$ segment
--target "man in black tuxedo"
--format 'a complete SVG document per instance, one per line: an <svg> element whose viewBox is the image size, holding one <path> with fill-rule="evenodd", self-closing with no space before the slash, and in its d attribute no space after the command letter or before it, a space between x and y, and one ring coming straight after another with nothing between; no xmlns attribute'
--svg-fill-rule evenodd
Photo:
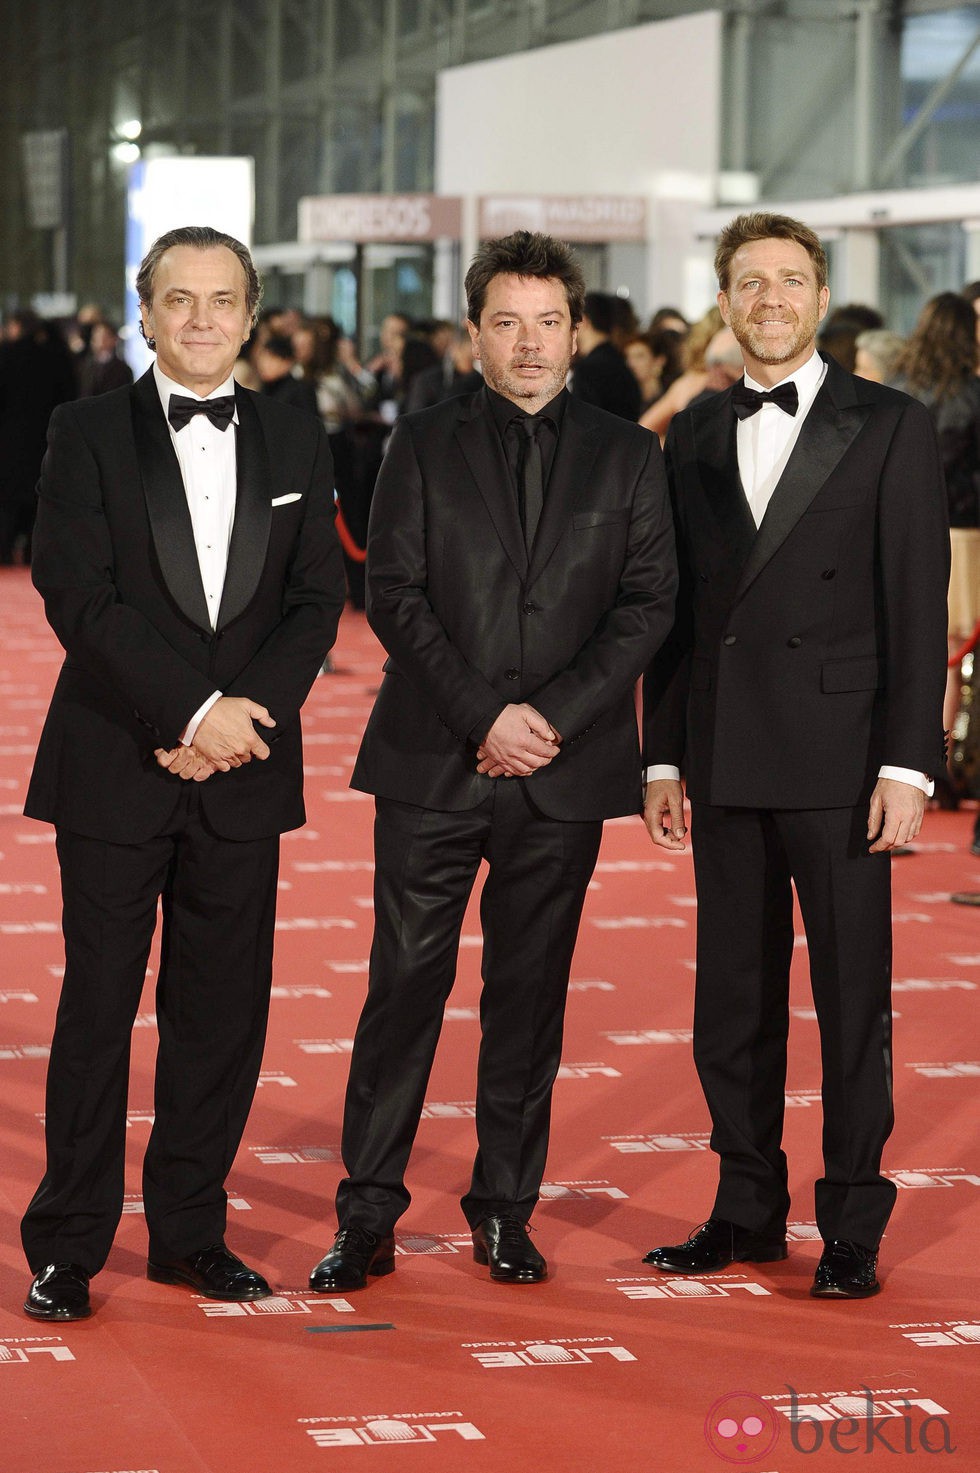
<svg viewBox="0 0 980 1473"><path fill-rule="evenodd" d="M816 1218L825 1245L811 1291L817 1297L863 1298L878 1291L877 1250L897 1192L879 1168L892 1123L890 851L918 834L931 777L945 762L941 724L949 550L941 467L928 414L910 397L854 377L814 351L815 335L828 303L826 258L814 232L786 216L740 216L722 233L716 256L721 312L743 348L745 380L675 418L666 454L678 532L681 589L675 633L645 680L646 821L656 844L683 850L682 766L691 803L698 920L694 1050L720 1160L720 1182L710 1219L683 1244L655 1249L644 1260L670 1273L707 1273L734 1261L764 1262L786 1257L787 1172L782 1143L794 881L806 932L823 1067L824 1175L816 1184Z"/></svg>
<svg viewBox="0 0 980 1473"><path fill-rule="evenodd" d="M225 1247L226 1179L240 1140L259 1072L269 1003L280 833L304 823L299 710L335 637L344 589L326 437L315 419L234 386L231 368L254 319L260 288L249 253L241 243L210 228L188 227L159 238L137 277L143 327L157 362L134 386L61 408L53 415L40 483L33 577L66 655L43 730L26 804L26 814L55 824L62 883L66 968L49 1063L46 1104L47 1170L23 1220L22 1237L34 1279L24 1310L39 1320L73 1320L90 1314L89 1278L103 1267L122 1208L130 1040L161 895L164 927L156 1005L159 1029L154 1122L143 1164L143 1193L149 1236L148 1276L158 1282L187 1284L206 1297L230 1300L262 1298L270 1287Z"/></svg>
<svg viewBox="0 0 980 1473"><path fill-rule="evenodd" d="M565 381L582 307L583 280L571 251L548 237L521 232L481 247L466 277L469 329L486 384L479 392L403 417L395 427L372 505L368 550L368 616L388 653L384 679L355 767L353 785L376 796L375 928L368 992L354 1044L341 1142L347 1175L336 1194L340 1233L310 1278L313 1290L350 1290L393 1268L393 1226L411 1200L403 1182L448 995L453 986L461 921L482 858L490 865L482 896L484 948L476 1122L479 1147L463 1210L473 1232L474 1256L498 1280L525 1283L544 1279L547 1265L526 1234L543 1174L570 964L585 894L594 867L604 818L640 811L639 749L633 690L638 677L670 627L675 587L673 540L662 460L655 437L567 395Z"/></svg>

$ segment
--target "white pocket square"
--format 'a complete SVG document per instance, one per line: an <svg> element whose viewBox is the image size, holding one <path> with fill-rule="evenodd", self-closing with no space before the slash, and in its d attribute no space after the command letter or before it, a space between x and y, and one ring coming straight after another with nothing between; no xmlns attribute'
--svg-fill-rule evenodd
<svg viewBox="0 0 980 1473"><path fill-rule="evenodd" d="M295 502L301 499L301 493L290 493L272 499L271 506L276 507Z"/></svg>

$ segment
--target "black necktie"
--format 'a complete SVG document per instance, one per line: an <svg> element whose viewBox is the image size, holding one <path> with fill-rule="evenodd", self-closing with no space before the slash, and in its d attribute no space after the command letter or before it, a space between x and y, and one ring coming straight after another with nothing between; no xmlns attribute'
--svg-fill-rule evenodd
<svg viewBox="0 0 980 1473"><path fill-rule="evenodd" d="M204 413L214 425L223 432L231 422L235 411L235 398L234 394L201 400L179 395L171 394L168 409L168 419L175 432L179 432L197 413Z"/></svg>
<svg viewBox="0 0 980 1473"><path fill-rule="evenodd" d="M795 417L799 404L799 397L796 382L790 381L779 385L769 392L761 392L747 386L744 381L736 384L732 390L732 400L734 411L738 419L743 420L750 417L760 410L764 403L772 403L790 415Z"/></svg>
<svg viewBox="0 0 980 1473"><path fill-rule="evenodd" d="M544 489L544 479L542 453L538 433L542 422L538 417L524 416L518 422L526 438L520 465L519 482L520 509L526 549L530 556L543 505Z"/></svg>

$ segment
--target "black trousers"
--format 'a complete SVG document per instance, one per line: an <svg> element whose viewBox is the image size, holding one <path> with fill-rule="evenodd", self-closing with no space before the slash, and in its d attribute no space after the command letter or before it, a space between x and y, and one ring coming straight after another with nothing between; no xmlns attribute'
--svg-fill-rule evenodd
<svg viewBox="0 0 980 1473"><path fill-rule="evenodd" d="M792 811L725 808L693 804L692 833L698 902L698 931L694 1047L696 1064L714 1125L710 1144L720 1157L720 1181L712 1214L758 1232L783 1232L789 1205L786 1159L781 1147L789 1018L788 993L793 941L792 887L795 883L806 934L813 998L819 1026L822 1079L824 1174L815 1185L816 1222L825 1241L843 1237L873 1248L879 1243L896 1197L896 1187L879 1173L882 1151L893 1125L890 991L891 969L890 858L867 853L867 808Z"/></svg>
<svg viewBox="0 0 980 1473"><path fill-rule="evenodd" d="M461 924L481 860L490 866L480 901L484 941L480 1048L476 1097L477 1156L462 1210L472 1227L491 1214L515 1213L526 1221L536 1204L547 1153L552 1088L559 1065L568 977L583 904L598 854L602 823L553 821L537 811L523 779L497 779L488 798L476 809L450 814L379 798L376 805L375 927L367 998L356 1030L344 1117L342 1152L347 1174L336 1194L340 1226L357 1225L379 1234L388 1233L411 1201L403 1179L416 1134L446 1002L454 984Z"/></svg>
<svg viewBox="0 0 980 1473"><path fill-rule="evenodd" d="M223 1185L239 1145L259 1074L268 1016L278 867L279 836L241 843L217 838L201 820L196 785L187 783L167 831L142 844L121 846L58 830L57 845L61 869L66 966L48 1069L46 1097L46 1172L21 1224L24 1248L33 1273L51 1262L75 1262L94 1275L105 1263L122 1210L131 1033L143 986L159 901L162 897L162 953L156 996L159 1043L155 1081L155 1118L143 1164L143 1191L151 1257L179 1258L223 1239L227 1201Z"/></svg>

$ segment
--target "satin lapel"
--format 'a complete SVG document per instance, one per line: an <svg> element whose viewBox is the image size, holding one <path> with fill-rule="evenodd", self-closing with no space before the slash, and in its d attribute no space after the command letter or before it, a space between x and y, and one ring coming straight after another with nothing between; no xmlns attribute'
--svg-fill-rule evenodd
<svg viewBox="0 0 980 1473"><path fill-rule="evenodd" d="M864 425L871 412L870 404L859 404L855 380L831 360L826 378L807 416L787 465L774 491L743 571L735 597L740 598L786 539L814 499Z"/></svg>
<svg viewBox="0 0 980 1473"><path fill-rule="evenodd" d="M601 429L594 424L589 424L578 403L571 395L566 402L557 447L546 490L541 518L532 550L528 578L529 586L543 570L567 527L572 511L584 497L601 441Z"/></svg>
<svg viewBox="0 0 980 1473"><path fill-rule="evenodd" d="M702 490L726 548L733 554L733 560L740 564L748 556L756 535L756 527L739 476L736 439L736 419L731 407L730 391L713 396L694 412L694 435L697 471Z"/></svg>
<svg viewBox="0 0 980 1473"><path fill-rule="evenodd" d="M265 566L271 523L272 478L266 441L252 395L236 385L236 405L239 423L234 430L236 437L236 505L226 573L217 624L219 630L240 615L252 599Z"/></svg>
<svg viewBox="0 0 980 1473"><path fill-rule="evenodd" d="M456 426L456 439L487 508L501 543L522 580L527 572L527 559L516 497L500 440L485 394L481 392L464 408L467 416Z"/></svg>
<svg viewBox="0 0 980 1473"><path fill-rule="evenodd" d="M200 628L209 629L210 624L189 511L179 465L151 369L134 386L131 392L133 430L137 457L156 555L169 592L187 618Z"/></svg>

